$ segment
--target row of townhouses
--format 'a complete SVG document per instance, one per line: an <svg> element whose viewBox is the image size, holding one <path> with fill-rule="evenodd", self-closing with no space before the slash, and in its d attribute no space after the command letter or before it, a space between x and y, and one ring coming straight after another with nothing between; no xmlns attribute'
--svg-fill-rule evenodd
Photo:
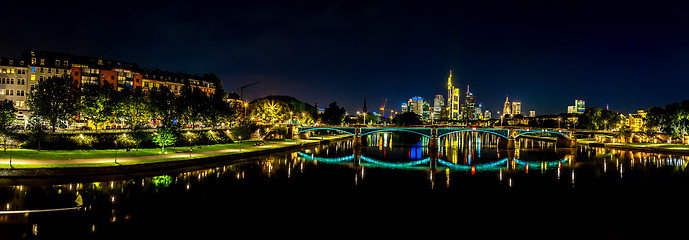
<svg viewBox="0 0 689 240"><path fill-rule="evenodd" d="M174 94L179 94L184 82L188 80L193 87L197 87L207 94L213 94L219 82L215 79L203 76L141 68L135 63L125 62L97 57L78 56L69 54L46 51L32 50L24 50L19 58L10 58L0 57L0 100L8 99L13 101L17 110L17 125L26 125L31 111L27 105L27 98L39 81L50 77L68 75L73 79L75 84L90 84L104 81L117 86L118 90L125 88L141 88L145 91L154 87L167 86Z"/></svg>

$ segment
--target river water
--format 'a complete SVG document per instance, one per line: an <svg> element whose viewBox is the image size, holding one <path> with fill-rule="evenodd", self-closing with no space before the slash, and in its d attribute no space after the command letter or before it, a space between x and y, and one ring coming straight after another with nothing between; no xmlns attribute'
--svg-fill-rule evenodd
<svg viewBox="0 0 689 240"><path fill-rule="evenodd" d="M498 149L495 136L477 133L460 133L441 138L437 153L428 148L428 139L410 134L381 133L364 137L360 148L350 139L295 151L190 168L118 175L64 178L0 179L0 211L47 210L74 207L77 195L81 196L84 206L82 210L70 210L4 214L0 215L0 239L91 239L154 238L159 239L271 237L330 238L359 237L476 237L492 239L502 237L558 239L668 239L685 235L683 230L689 186L686 156L587 147L557 148L553 143L521 139L516 150Z"/></svg>

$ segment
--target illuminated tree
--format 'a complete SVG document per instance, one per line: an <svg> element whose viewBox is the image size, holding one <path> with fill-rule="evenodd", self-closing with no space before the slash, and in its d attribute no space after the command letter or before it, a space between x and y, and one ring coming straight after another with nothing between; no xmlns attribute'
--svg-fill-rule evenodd
<svg viewBox="0 0 689 240"><path fill-rule="evenodd" d="M164 147L167 146L171 145L175 143L177 139L177 134L174 128L170 126L164 126L162 127L158 127L157 130L156 134L153 135L152 140L152 141L160 146L161 146L161 152L164 152Z"/></svg>
<svg viewBox="0 0 689 240"><path fill-rule="evenodd" d="M29 95L27 100L27 104L34 114L49 122L53 132L59 127L66 127L70 121L74 119L78 112L78 93L75 88L76 84L73 84L72 79L66 74L61 77L50 77L43 80L39 80L34 89Z"/></svg>
<svg viewBox="0 0 689 240"><path fill-rule="evenodd" d="M285 118L289 116L289 110L290 112L289 106L285 103L278 101L271 100L267 99L263 99L256 102L253 110L251 114L252 117L269 121L273 123L277 121L285 120Z"/></svg>
<svg viewBox="0 0 689 240"><path fill-rule="evenodd" d="M79 108L82 117L86 120L92 121L97 128L109 121L114 120L114 113L119 102L114 98L117 93L114 86L105 81L100 82L93 84L83 84L82 87Z"/></svg>

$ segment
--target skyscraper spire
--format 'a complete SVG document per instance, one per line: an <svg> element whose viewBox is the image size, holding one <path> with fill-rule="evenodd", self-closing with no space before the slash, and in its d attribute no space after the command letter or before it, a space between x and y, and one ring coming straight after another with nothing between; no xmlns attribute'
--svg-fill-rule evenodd
<svg viewBox="0 0 689 240"><path fill-rule="evenodd" d="M365 113L367 113L366 98L367 97L364 98L363 111Z"/></svg>
<svg viewBox="0 0 689 240"><path fill-rule="evenodd" d="M503 116L506 116L512 114L511 107L511 105L509 101L508 96L506 97L506 101L504 105L503 112Z"/></svg>
<svg viewBox="0 0 689 240"><path fill-rule="evenodd" d="M451 69L449 74L448 81L448 86L452 86L452 71Z"/></svg>

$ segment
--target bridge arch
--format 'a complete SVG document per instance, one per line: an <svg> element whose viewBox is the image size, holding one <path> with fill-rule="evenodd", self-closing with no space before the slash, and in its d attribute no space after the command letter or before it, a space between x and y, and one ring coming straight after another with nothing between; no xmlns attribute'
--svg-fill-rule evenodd
<svg viewBox="0 0 689 240"><path fill-rule="evenodd" d="M517 130L516 133L518 134L514 135L514 139L523 135L532 134L541 134L546 133L558 135L563 137L569 140L573 137L569 136L568 132L560 131L553 131L525 130Z"/></svg>
<svg viewBox="0 0 689 240"><path fill-rule="evenodd" d="M361 131L361 135L363 136L375 133L384 132L408 132L413 133L430 138L432 137L432 130L430 129L424 129L418 128L420 129L410 128L362 128Z"/></svg>
<svg viewBox="0 0 689 240"><path fill-rule="evenodd" d="M492 134L505 139L509 139L509 130L505 129L483 129L475 128L477 129L471 128L438 128L437 131L438 138L454 133L465 132L482 132Z"/></svg>
<svg viewBox="0 0 689 240"><path fill-rule="evenodd" d="M298 133L303 133L311 131L322 130L329 130L336 131L352 135L355 135L356 133L356 129L352 127L351 128L335 127L301 127L299 128L298 129Z"/></svg>

